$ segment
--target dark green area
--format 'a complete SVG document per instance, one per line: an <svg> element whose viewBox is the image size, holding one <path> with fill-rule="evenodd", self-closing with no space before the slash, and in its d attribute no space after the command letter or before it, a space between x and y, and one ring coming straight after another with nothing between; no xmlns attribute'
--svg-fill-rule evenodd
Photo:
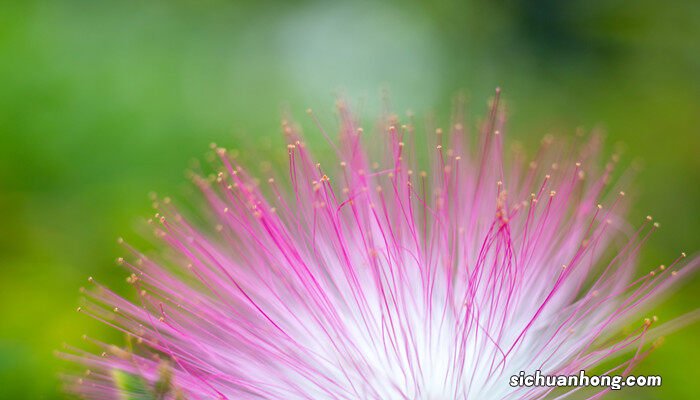
<svg viewBox="0 0 700 400"><path fill-rule="evenodd" d="M667 262L683 250L692 253L700 247L700 2L511 0L454 2L393 1L377 5L361 2L261 1L5 1L0 7L0 396L9 399L60 398L58 374L66 366L51 354L65 341L79 345L84 332L110 341L123 339L74 311L79 299L78 289L89 275L121 288L125 274L112 261L121 254L115 240L119 235L140 243L135 228L150 211L149 190L186 199L189 195L184 172L193 158L202 158L210 142L247 150L242 156L259 163L249 153L264 154L273 162L285 156L278 122L286 110L311 127L303 110L312 106L329 128L333 123L333 103L339 94L347 96L368 120L381 107L380 89L388 88L395 111L410 109L421 115L432 112L446 122L451 99L459 88L467 92L471 116L479 116L494 88L501 85L510 111L509 137L532 147L544 133L571 134L576 127L605 127L610 145L623 141L628 162L638 157L645 166L629 193L635 195L632 218L653 214L663 227L644 250L643 269ZM639 373L663 375L663 389L623 390L610 397L641 399L693 399L700 389L697 371L699 329L697 325L671 336L642 366ZM657 313L663 320L697 306L699 284L697 278ZM320 134L309 130L310 141L321 145Z"/></svg>

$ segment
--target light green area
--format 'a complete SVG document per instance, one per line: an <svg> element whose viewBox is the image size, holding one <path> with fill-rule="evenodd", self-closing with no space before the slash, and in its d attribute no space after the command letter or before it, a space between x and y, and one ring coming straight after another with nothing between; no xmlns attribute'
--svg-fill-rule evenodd
<svg viewBox="0 0 700 400"><path fill-rule="evenodd" d="M60 398L58 373L66 366L51 354L65 342L80 345L83 332L109 341L123 339L74 311L79 299L78 289L89 275L123 289L125 274L112 261L121 254L115 240L119 235L140 243L135 231L141 218L150 212L146 194L152 190L179 198L189 197L184 172L192 158L201 158L210 142L247 150L242 156L259 163L249 153L262 154L272 161L285 157L278 119L287 110L311 127L303 110L312 106L327 127L333 125L333 104L338 95L346 95L368 119L380 109L382 88L388 88L396 111L412 108L419 116L432 112L446 122L451 99L459 88L467 91L471 116L480 115L495 86L501 86L510 111L508 135L532 147L544 133L571 134L576 126L606 128L609 144L625 142L625 161L639 157L645 167L628 193L636 195L631 216L639 220L652 213L663 227L644 250L643 268L667 262L680 252L700 249L700 1L657 2L514 0L502 2L390 1L383 4L297 1L103 1L3 1L0 12L0 397L10 399ZM664 376L664 388L619 392L609 398L688 399L700 391L697 369L700 330L697 325L674 335L642 365L639 372ZM697 306L700 286L696 278L671 302L657 311L665 319ZM320 148L321 135L309 130L311 144Z"/></svg>

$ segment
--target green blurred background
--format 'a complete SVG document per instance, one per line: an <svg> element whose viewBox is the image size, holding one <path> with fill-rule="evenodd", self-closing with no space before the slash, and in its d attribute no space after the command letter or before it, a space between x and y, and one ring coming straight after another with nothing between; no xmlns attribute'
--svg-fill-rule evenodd
<svg viewBox="0 0 700 400"><path fill-rule="evenodd" d="M544 133L571 134L577 126L606 128L609 146L624 141L627 163L638 157L645 167L639 173L632 218L653 214L663 227L643 252L643 269L668 261L684 250L693 254L700 244L700 1L532 0L447 2L391 1L382 3L295 1L4 1L0 7L0 397L10 399L62 398L58 375L65 365L51 354L65 342L80 344L81 333L119 341L119 336L74 311L79 302L78 289L89 275L122 288L125 274L112 261L121 254L114 238L132 238L141 218L150 212L149 190L187 199L184 172L192 159L204 156L210 141L275 157L284 154L278 120L286 109L304 121L304 108L311 107L330 122L338 93L363 104L363 117L377 114L381 88L388 88L395 111L413 110L419 115L433 113L445 122L454 93L463 88L467 94L472 115L480 113L496 85L503 88L510 110L509 135L532 148ZM661 389L623 390L610 398L698 399L699 328L697 324L671 336L640 368L638 373L661 374L665 383ZM663 319L697 307L700 285L695 278L657 313Z"/></svg>

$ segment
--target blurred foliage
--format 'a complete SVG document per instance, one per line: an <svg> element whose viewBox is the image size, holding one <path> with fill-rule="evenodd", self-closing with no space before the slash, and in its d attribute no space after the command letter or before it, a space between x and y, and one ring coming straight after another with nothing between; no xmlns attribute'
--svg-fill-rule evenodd
<svg viewBox="0 0 700 400"><path fill-rule="evenodd" d="M203 156L211 141L275 158L284 155L278 121L285 111L302 120L309 105L332 127L334 102L339 94L349 98L368 119L380 109L382 88L388 88L394 111L413 110L419 115L431 113L446 122L452 96L461 88L467 92L471 116L479 116L495 86L502 86L509 109L509 136L532 147L544 133L571 134L576 127L605 127L610 145L624 142L626 162L639 157L645 167L639 174L633 219L652 213L664 226L644 250L643 268L667 261L681 252L699 249L700 190L700 2L642 0L632 3L616 0L388 1L379 5L367 2L277 1L126 1L49 0L2 2L0 14L0 397L11 399L62 398L58 374L67 366L51 354L64 341L76 344L84 331L109 341L123 338L74 311L79 299L77 290L89 274L122 289L125 273L112 262L120 253L114 239L122 235L140 244L134 228L149 211L148 191L188 198L184 172L192 158ZM693 398L700 389L695 366L700 356L697 325L675 334L640 367L639 373L662 374L665 385L661 389L621 390L610 398ZM658 313L662 320L697 306L699 284L696 278ZM320 136L309 128L312 141Z"/></svg>

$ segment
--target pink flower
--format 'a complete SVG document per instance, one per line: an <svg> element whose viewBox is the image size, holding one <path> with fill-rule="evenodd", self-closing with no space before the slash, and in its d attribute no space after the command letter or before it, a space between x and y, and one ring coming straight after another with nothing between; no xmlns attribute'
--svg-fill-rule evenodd
<svg viewBox="0 0 700 400"><path fill-rule="evenodd" d="M258 181L247 174L224 149L214 148L221 162L217 176L193 178L209 204L201 213L210 223L196 223L182 216L167 198L159 202L152 225L164 251L151 258L125 245L133 256L118 260L132 273L127 280L136 290L135 301L127 300L92 279L85 304L79 310L127 334L128 346L120 347L85 338L101 349L95 354L70 347L62 356L88 368L86 375L67 377L69 390L88 398L365 399L495 399L542 398L553 388L513 388L508 378L519 373L576 374L622 354L626 360L608 373L626 374L655 347L660 334L695 315L655 327L656 317L643 318L640 313L673 284L698 265L698 259L685 263L685 254L640 276L636 271L638 251L658 225L650 218L631 225L623 217L627 202L612 178L617 156L599 169L599 140L596 136L576 147L546 136L536 158L530 161L521 152L503 152L504 119L497 96L477 135L470 134L458 115L452 127L430 134L427 146L411 124L388 115L374 134L364 133L342 103L339 107L340 124L336 166L316 164L294 124L282 123L288 141L289 173L284 179Z"/></svg>

